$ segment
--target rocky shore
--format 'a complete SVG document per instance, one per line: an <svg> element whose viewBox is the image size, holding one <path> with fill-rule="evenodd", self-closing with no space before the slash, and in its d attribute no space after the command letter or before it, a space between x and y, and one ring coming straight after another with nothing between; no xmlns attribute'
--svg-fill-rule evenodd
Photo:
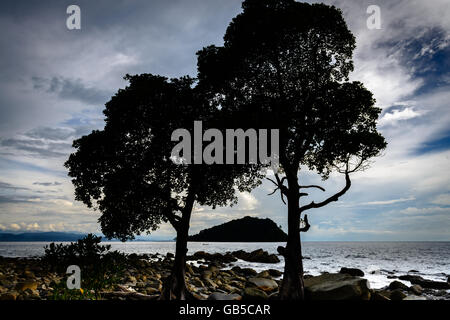
<svg viewBox="0 0 450 320"><path fill-rule="evenodd" d="M278 290L281 283L282 273L274 269L269 269L258 273L250 268L231 267L231 263L239 259L247 261L265 263L279 263L278 257L261 249L251 252L240 251L210 254L200 251L189 256L186 271L186 279L188 288L197 299L206 300L266 300L277 299ZM450 299L450 283L427 280L415 275L408 274L393 280L388 287L375 290L370 288L368 280L364 278L364 272L358 269L342 268L335 273L324 273L319 276L305 275L305 296L307 300L421 300ZM45 267L40 259L20 258L0 258L0 300L43 300L52 299L56 286L64 285L66 275L52 272ZM116 285L100 293L100 299L141 300L155 300L159 298L165 278L169 276L174 255L142 255L130 254L128 258L129 266ZM410 282L410 286L403 283Z"/></svg>

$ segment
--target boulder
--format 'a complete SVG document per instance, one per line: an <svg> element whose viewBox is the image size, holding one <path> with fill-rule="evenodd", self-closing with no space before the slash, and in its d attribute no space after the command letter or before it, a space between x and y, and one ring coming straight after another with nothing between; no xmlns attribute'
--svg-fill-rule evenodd
<svg viewBox="0 0 450 320"><path fill-rule="evenodd" d="M257 277L262 278L266 278L271 279L271 276L268 271L261 271L263 272L259 272L257 275Z"/></svg>
<svg viewBox="0 0 450 320"><path fill-rule="evenodd" d="M0 300L16 300L18 295L18 293L16 292L7 292L9 293L5 293L1 295L0 296Z"/></svg>
<svg viewBox="0 0 450 320"><path fill-rule="evenodd" d="M166 258L170 259L174 258L174 254L170 252L169 251L166 255Z"/></svg>
<svg viewBox="0 0 450 320"><path fill-rule="evenodd" d="M394 281L392 282L391 282L388 288L391 290L401 289L402 290L408 291L409 289L409 287L403 283L399 281Z"/></svg>
<svg viewBox="0 0 450 320"><path fill-rule="evenodd" d="M159 291L161 290L159 290L156 288L151 287L147 287L145 290L146 294L149 295L154 295L162 293Z"/></svg>
<svg viewBox="0 0 450 320"><path fill-rule="evenodd" d="M230 294L218 292L213 292L212 294L208 296L207 300L241 300L242 298L242 296L238 294Z"/></svg>
<svg viewBox="0 0 450 320"><path fill-rule="evenodd" d="M35 290L37 289L38 283L33 281L23 281L25 282L21 282L17 283L16 288L19 291L24 291L28 289Z"/></svg>
<svg viewBox="0 0 450 320"><path fill-rule="evenodd" d="M411 292L415 295L421 295L423 291L423 288L419 285L414 285L410 287L409 290Z"/></svg>
<svg viewBox="0 0 450 320"><path fill-rule="evenodd" d="M204 283L198 278L197 277L193 278L190 282L192 282L190 283L197 287L201 287L200 288L205 286Z"/></svg>
<svg viewBox="0 0 450 320"><path fill-rule="evenodd" d="M362 270L355 268L348 268L342 267L339 273L344 274L348 274L352 276L357 276L362 277L364 276L364 272Z"/></svg>
<svg viewBox="0 0 450 320"><path fill-rule="evenodd" d="M35 278L35 274L31 271L30 270L26 270L23 272L23 276L28 279L32 279Z"/></svg>
<svg viewBox="0 0 450 320"><path fill-rule="evenodd" d="M370 286L368 280L340 273L336 274L327 273L319 276L304 279L305 293L305 298L312 300L370 300Z"/></svg>
<svg viewBox="0 0 450 320"><path fill-rule="evenodd" d="M270 269L266 271L270 274L270 276L274 277L278 277L282 276L282 272L279 271L275 269Z"/></svg>
<svg viewBox="0 0 450 320"><path fill-rule="evenodd" d="M374 291L371 294L371 300L374 301L390 301L389 294L383 294L382 292Z"/></svg>
<svg viewBox="0 0 450 320"><path fill-rule="evenodd" d="M270 254L262 249L258 249L249 253L242 250L240 250L232 252L233 256L234 256L239 259L250 262L267 263L276 263L280 262L279 258L274 254Z"/></svg>
<svg viewBox="0 0 450 320"><path fill-rule="evenodd" d="M248 287L244 289L242 300L267 300L269 297L265 292L255 287Z"/></svg>
<svg viewBox="0 0 450 320"><path fill-rule="evenodd" d="M416 275L404 275L399 277L400 280L404 280L409 281L413 284L415 284L419 285L423 288L432 289L442 289L447 290L445 289L450 289L450 283L448 282L444 282L438 281L428 280Z"/></svg>
<svg viewBox="0 0 450 320"><path fill-rule="evenodd" d="M271 292L277 289L278 289L278 285L274 280L265 278L260 278L256 277L254 278L250 278L248 281L252 284L256 286L257 288L262 290L266 292Z"/></svg>
<svg viewBox="0 0 450 320"><path fill-rule="evenodd" d="M191 275L195 273L194 272L191 265L190 264L186 264L186 273L191 274Z"/></svg>
<svg viewBox="0 0 450 320"><path fill-rule="evenodd" d="M241 268L238 266L236 266L231 269L231 270L236 273L241 274L247 277L252 276L256 276L257 274L258 273L254 270L250 268Z"/></svg>
<svg viewBox="0 0 450 320"><path fill-rule="evenodd" d="M390 293L390 299L396 301L402 300L408 296L402 291L403 290L397 289Z"/></svg>
<svg viewBox="0 0 450 320"><path fill-rule="evenodd" d="M217 263L229 263L237 261L237 259L229 252L228 252L223 255L219 253L217 253L211 254L204 251L197 251L199 252L195 252L192 256L187 256L188 260L195 260L204 259L205 261L209 261Z"/></svg>

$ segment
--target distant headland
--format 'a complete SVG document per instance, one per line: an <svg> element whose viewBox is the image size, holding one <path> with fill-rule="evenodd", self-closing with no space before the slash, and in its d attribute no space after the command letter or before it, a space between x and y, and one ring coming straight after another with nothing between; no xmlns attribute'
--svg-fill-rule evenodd
<svg viewBox="0 0 450 320"><path fill-rule="evenodd" d="M287 236L285 232L277 226L275 222L268 218L263 219L247 216L243 218L230 221L226 223L202 230L198 234L190 236L188 240L190 241L205 242L284 242L287 240Z"/></svg>

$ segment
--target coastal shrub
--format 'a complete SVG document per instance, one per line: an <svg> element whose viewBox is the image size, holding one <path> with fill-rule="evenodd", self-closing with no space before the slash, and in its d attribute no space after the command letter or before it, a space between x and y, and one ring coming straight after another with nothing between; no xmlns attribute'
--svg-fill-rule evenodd
<svg viewBox="0 0 450 320"><path fill-rule="evenodd" d="M100 245L101 237L89 234L78 241L67 244L58 244L52 243L44 247L45 253L42 262L51 270L65 275L64 281L52 284L55 289L53 299L85 299L100 298L100 292L105 289L110 288L122 278L127 265L126 255L117 251L110 251L111 245ZM82 290L71 290L67 289L66 284L67 277L66 270L69 265L76 265L80 267L81 271L81 284Z"/></svg>

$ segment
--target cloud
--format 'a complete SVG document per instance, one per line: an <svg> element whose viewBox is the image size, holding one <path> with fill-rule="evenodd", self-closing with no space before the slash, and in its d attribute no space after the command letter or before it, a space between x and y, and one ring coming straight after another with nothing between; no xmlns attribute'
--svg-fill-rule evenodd
<svg viewBox="0 0 450 320"><path fill-rule="evenodd" d="M410 197L408 198L404 198L396 199L381 201L374 201L362 203L362 204L371 205L386 205L398 203L411 201L415 200L415 197Z"/></svg>
<svg viewBox="0 0 450 320"><path fill-rule="evenodd" d="M238 198L238 210L250 211L254 210L258 207L259 203L259 201L251 194L247 192L240 192Z"/></svg>
<svg viewBox="0 0 450 320"><path fill-rule="evenodd" d="M407 120L415 118L421 115L420 114L420 113L411 108L406 108L402 110L395 110L390 113L385 113L382 118L378 122L380 126L387 125L392 125L402 120Z"/></svg>
<svg viewBox="0 0 450 320"><path fill-rule="evenodd" d="M56 182L34 182L33 185L47 186L58 186L63 184L59 182L54 181Z"/></svg>
<svg viewBox="0 0 450 320"><path fill-rule="evenodd" d="M448 206L450 206L450 194L448 193L446 194L440 194L434 197L434 198L431 202L431 203L439 205Z"/></svg>
<svg viewBox="0 0 450 320"><path fill-rule="evenodd" d="M56 142L18 137L17 138L1 139L0 137L0 154L11 155L16 155L17 153L46 158L61 157L65 157L69 152L71 148L71 143L63 142Z"/></svg>
<svg viewBox="0 0 450 320"><path fill-rule="evenodd" d="M4 182L0 181L0 189L12 190L16 191L17 190L29 190L28 188L15 186L9 183Z"/></svg>
<svg viewBox="0 0 450 320"><path fill-rule="evenodd" d="M32 78L33 88L39 90L43 90L48 93L55 94L62 99L75 100L92 105L103 105L111 95L110 92L92 87L88 87L83 83L81 79L69 79L61 77L53 77L50 79L33 76Z"/></svg>
<svg viewBox="0 0 450 320"><path fill-rule="evenodd" d="M0 90L0 208L0 230L14 224L23 230L36 223L41 230L78 231L98 231L97 215L74 200L73 189L63 164L70 152L72 140L104 125L102 108L111 95L126 84L122 77L127 74L150 72L170 76L196 75L196 50L210 44L222 45L224 32L229 22L240 10L241 1L199 0L169 2L160 0L127 2L91 1L80 0L84 22L81 32L69 32L64 25L64 11L58 1L25 4L15 1L2 1L0 5L0 61L2 86ZM373 1L325 0L342 8L349 26L356 36L355 71L351 76L351 80L360 80L373 92L379 106L384 109L378 125L389 144L384 156L376 159L370 169L352 176L352 187L340 202L311 212L310 219L313 226L303 238L316 240L387 239L450 239L449 215L443 207L448 206L450 154L448 144L441 148L427 147L432 142L448 136L450 125L448 106L450 99L449 53L450 13L447 0L381 0L382 30L368 30L366 9ZM195 231L247 215L269 217L285 228L287 208L282 204L278 194L270 197L266 194L273 190L270 183L265 183L250 194L239 194L239 204L231 208L199 208L193 215L191 228ZM332 176L324 185L329 193L339 189L343 182L342 177ZM156 234L174 235L173 229L164 223ZM302 184L317 184L314 175L301 175ZM320 191L310 190L311 198L319 200L325 196Z"/></svg>
<svg viewBox="0 0 450 320"><path fill-rule="evenodd" d="M399 213L407 215L427 215L436 214L449 213L450 215L450 208L434 207L419 208L415 207L409 207L398 211Z"/></svg>
<svg viewBox="0 0 450 320"><path fill-rule="evenodd" d="M18 224L14 223L12 223L11 225L10 223L10 228L13 230L20 230L21 228Z"/></svg>
<svg viewBox="0 0 450 320"><path fill-rule="evenodd" d="M62 127L57 128L53 127L38 127L31 130L24 134L28 137L38 139L43 139L56 141L59 140L65 140L69 138L74 136L75 132L74 128Z"/></svg>

